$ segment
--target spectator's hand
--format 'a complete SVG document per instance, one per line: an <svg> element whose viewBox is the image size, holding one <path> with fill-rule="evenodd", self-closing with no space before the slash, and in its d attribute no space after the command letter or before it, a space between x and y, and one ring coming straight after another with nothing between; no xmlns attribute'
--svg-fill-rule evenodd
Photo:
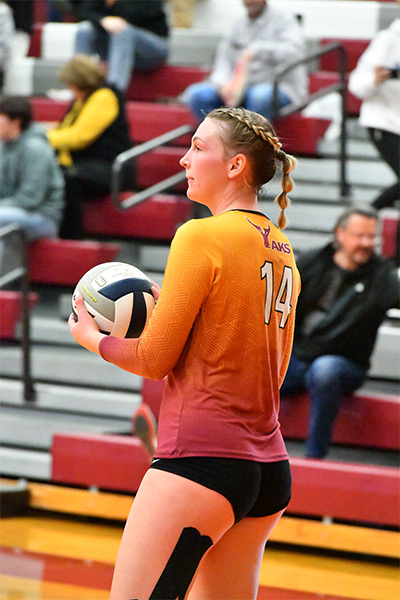
<svg viewBox="0 0 400 600"><path fill-rule="evenodd" d="M390 78L391 74L391 71L385 67L381 66L377 66L374 68L375 76L375 83L378 85L382 84L385 81Z"/></svg>
<svg viewBox="0 0 400 600"><path fill-rule="evenodd" d="M236 96L233 89L232 81L223 85L218 89L218 93L221 98L226 106L234 106L234 104Z"/></svg>
<svg viewBox="0 0 400 600"><path fill-rule="evenodd" d="M123 31L128 25L127 21L120 17L116 16L105 16L100 22L103 28L111 35L119 33Z"/></svg>
<svg viewBox="0 0 400 600"><path fill-rule="evenodd" d="M99 354L99 346L101 339L106 336L101 333L95 321L89 314L85 307L82 295L78 293L75 298L75 303L77 318L74 313L71 313L68 322L69 327L74 338L80 345L92 352Z"/></svg>

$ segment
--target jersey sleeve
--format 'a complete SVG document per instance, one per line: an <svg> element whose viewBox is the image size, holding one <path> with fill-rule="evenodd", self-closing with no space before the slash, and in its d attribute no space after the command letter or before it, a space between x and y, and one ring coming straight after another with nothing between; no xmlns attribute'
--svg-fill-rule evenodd
<svg viewBox="0 0 400 600"><path fill-rule="evenodd" d="M110 336L101 341L99 349L103 358L125 370L152 379L161 379L168 374L177 362L189 337L193 324L212 285L215 269L212 255L213 249L212 241L205 236L200 221L189 221L178 230L172 243L160 296L144 334L140 339L120 339Z"/></svg>

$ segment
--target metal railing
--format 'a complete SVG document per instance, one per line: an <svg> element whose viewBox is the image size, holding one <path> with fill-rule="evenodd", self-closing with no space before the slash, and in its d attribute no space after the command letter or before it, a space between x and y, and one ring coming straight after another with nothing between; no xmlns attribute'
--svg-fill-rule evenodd
<svg viewBox="0 0 400 600"><path fill-rule="evenodd" d="M341 127L339 159L340 163L340 190L343 198L348 197L350 188L347 177L347 131L346 127L347 113L346 84L346 53L344 47L339 43L326 44L323 49L310 53L279 72L274 79L273 102L273 108L278 106L278 84L287 73L301 65L305 65L317 59L326 54L334 52L338 54L339 76L338 82L325 87L309 95L303 103L292 103L280 109L272 110L276 118L282 118L303 109L315 100L335 91L339 92L341 96ZM125 210L137 205L157 193L161 193L173 187L185 179L184 171L179 172L153 185L126 198L121 198L124 177L123 171L127 164L135 158L170 142L188 133L193 132L193 127L187 124L139 145L120 154L114 161L112 169L112 177L111 194L114 205L120 210Z"/></svg>
<svg viewBox="0 0 400 600"><path fill-rule="evenodd" d="M339 157L340 165L340 188L341 194L344 198L348 197L350 189L347 176L347 98L346 94L347 90L346 77L347 69L346 52L343 46L338 43L332 43L324 46L324 48L309 54L287 67L281 70L276 76L274 82L273 98L272 105L275 118L281 118L302 110L312 102L333 92L338 92L341 97L341 122L340 145ZM286 74L299 66L307 64L314 61L324 55L334 53L338 53L338 62L339 80L335 83L327 86L313 93L308 95L306 100L301 103L292 103L282 108L277 109L278 103L278 89L279 83Z"/></svg>
<svg viewBox="0 0 400 600"><path fill-rule="evenodd" d="M22 367L23 397L26 402L31 402L35 400L35 391L31 371L31 355L30 332L29 274L28 263L28 243L24 231L17 225L12 224L0 228L0 243L3 247L0 253L4 256L4 242L7 237L17 236L20 249L21 264L0 277L0 289L9 284L16 281L21 281L21 289L22 301L21 305L22 321L22 337L21 341L22 353Z"/></svg>
<svg viewBox="0 0 400 600"><path fill-rule="evenodd" d="M147 199L156 193L160 193L173 187L185 179L185 171L183 170L157 183L142 191L136 193L126 198L121 199L120 195L123 179L123 169L128 163L137 157L193 131L193 126L189 125L183 125L167 133L141 144L118 155L114 161L112 168L112 175L111 194L114 205L119 209L125 210L131 208Z"/></svg>

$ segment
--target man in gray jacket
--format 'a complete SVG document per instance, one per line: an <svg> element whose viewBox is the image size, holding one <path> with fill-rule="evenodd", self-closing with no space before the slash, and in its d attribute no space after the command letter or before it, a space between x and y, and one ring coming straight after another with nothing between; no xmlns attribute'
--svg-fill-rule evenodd
<svg viewBox="0 0 400 600"><path fill-rule="evenodd" d="M32 124L32 110L30 102L26 98L14 97L3 97L0 101L0 227L10 224L19 224L30 241L42 237L56 237L62 214L64 199L64 179L53 150L48 142L44 129L36 124Z"/></svg>
<svg viewBox="0 0 400 600"><path fill-rule="evenodd" d="M208 80L189 86L182 96L183 102L187 103L200 122L209 111L222 105L231 106L241 106L259 113L270 119L274 118L274 108L278 109L290 103L305 100L307 93L308 81L306 67L300 66L295 68L282 78L278 88L277 106L273 107L273 82L277 73L303 56L304 52L304 42L297 19L280 8L268 5L266 0L242 0L247 14L239 18L218 46L214 67Z"/></svg>

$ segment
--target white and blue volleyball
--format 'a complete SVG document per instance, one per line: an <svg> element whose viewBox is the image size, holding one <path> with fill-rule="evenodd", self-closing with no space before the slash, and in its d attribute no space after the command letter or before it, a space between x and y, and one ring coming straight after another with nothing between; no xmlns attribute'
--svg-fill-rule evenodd
<svg viewBox="0 0 400 600"><path fill-rule="evenodd" d="M156 303L151 290L153 284L147 276L139 269L129 264L120 262L109 262L97 265L88 271L79 281L72 296L72 308L76 315L75 296L79 290L83 298L85 306L90 315L94 318L102 333L121 338L139 338L144 332Z"/></svg>

